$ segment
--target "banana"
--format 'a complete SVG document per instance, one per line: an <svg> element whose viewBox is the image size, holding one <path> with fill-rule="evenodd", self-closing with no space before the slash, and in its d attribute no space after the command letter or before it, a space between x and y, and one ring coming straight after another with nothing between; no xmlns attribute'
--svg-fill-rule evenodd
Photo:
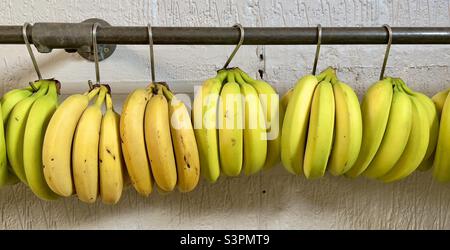
<svg viewBox="0 0 450 250"><path fill-rule="evenodd" d="M108 90L105 86L101 85L99 94L94 104L85 109L78 122L73 139L72 154L72 164L73 178L77 195L80 200L87 203L91 203L95 202L98 195L99 161L99 140L102 118L102 112L101 108Z"/></svg>
<svg viewBox="0 0 450 250"><path fill-rule="evenodd" d="M307 131L311 105L314 92L315 89L318 84L318 80L316 76L311 75L307 75L298 80L294 87L293 91L286 109L281 134L281 159L284 166L291 173L299 175L303 172L303 162Z"/></svg>
<svg viewBox="0 0 450 250"><path fill-rule="evenodd" d="M239 84L235 82L234 73L230 72L228 75L228 81L222 88L220 95L218 113L218 130L220 161L221 171L228 176L238 176L241 172L243 164L243 107Z"/></svg>
<svg viewBox="0 0 450 250"><path fill-rule="evenodd" d="M332 147L333 141L335 118L335 106L333 88L328 79L326 79L318 84L314 92L311 106L311 110L307 140L304 156L304 174L307 179L315 179L323 176L325 172Z"/></svg>
<svg viewBox="0 0 450 250"><path fill-rule="evenodd" d="M0 122L0 188L6 185L7 185L9 176L8 166L6 149L5 134L3 122ZM0 104L0 115L2 115L1 102Z"/></svg>
<svg viewBox="0 0 450 250"><path fill-rule="evenodd" d="M162 86L157 83L157 92L148 102L145 110L144 131L148 157L150 159L152 172L156 183L163 191L169 192L173 190L177 183L177 175L176 166L171 137L170 129L169 110L167 101L162 92Z"/></svg>
<svg viewBox="0 0 450 250"><path fill-rule="evenodd" d="M15 105L9 116L6 129L6 144L8 160L15 174L23 183L27 184L23 163L23 149L24 141L23 141L26 124L30 109L36 99L46 94L48 87L49 81L44 80L43 84L38 91L34 94L24 99Z"/></svg>
<svg viewBox="0 0 450 250"><path fill-rule="evenodd" d="M48 93L44 96L39 97L34 103L31 108L27 119L23 139L23 164L24 170L29 187L36 196L44 200L53 200L59 197L49 188L46 182L43 171L42 158L42 150L43 142L47 126L51 118L57 107L58 103L57 82L50 82Z"/></svg>
<svg viewBox="0 0 450 250"><path fill-rule="evenodd" d="M448 96L450 91L450 89L446 89L446 90L441 91L436 94L432 97L432 101L433 101L437 110L438 116L439 117L440 117L443 109L443 107Z"/></svg>
<svg viewBox="0 0 450 250"><path fill-rule="evenodd" d="M65 99L63 103L58 107L50 120L45 134L42 153L43 168L46 181L52 191L61 196L67 197L73 194L73 187L71 165L71 161L72 143L76 127L83 112L87 107L90 100L99 93L99 88L95 88L87 94L78 94L72 95Z"/></svg>
<svg viewBox="0 0 450 250"><path fill-rule="evenodd" d="M244 144L243 142L244 150L243 164L244 174L249 175L254 174L262 169L266 161L268 148L267 143L267 139L266 126L263 107L259 99L256 89L251 85L246 83L242 78L240 74L235 74L236 79L240 86L244 101L244 127L243 136Z"/></svg>
<svg viewBox="0 0 450 250"><path fill-rule="evenodd" d="M125 165L123 160L120 139L120 116L114 110L110 93L106 94L106 110L101 122L99 145L99 177L100 195L103 203L108 204L116 204L121 198L123 187L123 177Z"/></svg>
<svg viewBox="0 0 450 250"><path fill-rule="evenodd" d="M6 124L8 118L10 113L16 104L20 102L22 100L32 95L33 93L33 88L30 86L20 89L14 89L8 92L3 95L0 101L2 105L2 118L4 123ZM44 81L37 81L32 84L35 88L39 89Z"/></svg>
<svg viewBox="0 0 450 250"><path fill-rule="evenodd" d="M427 111L418 98L414 96L410 96L413 108L412 117L412 126L408 142L400 158L387 174L379 178L381 180L385 182L392 182L406 177L412 173L419 166L426 154L428 148L430 124L427 115Z"/></svg>
<svg viewBox="0 0 450 250"><path fill-rule="evenodd" d="M419 92L415 92L410 89L401 79L398 79L399 83L405 92L410 95L417 97L419 103L423 105L426 111L428 120L431 125L429 133L429 141L427 151L425 156L422 162L418 168L418 170L424 171L431 168L434 157L434 152L436 147L439 130L439 119L438 115L437 110L432 100L427 96Z"/></svg>
<svg viewBox="0 0 450 250"><path fill-rule="evenodd" d="M337 176L346 173L354 164L358 156L360 150L362 138L362 121L361 110L358 98L353 89L346 84L337 80L332 81L333 90L335 101L335 136L330 156L328 168L331 174Z"/></svg>
<svg viewBox="0 0 450 250"><path fill-rule="evenodd" d="M375 155L380 145L387 125L392 101L393 91L392 78L386 78L371 86L366 93L363 99L361 107L363 126L363 138L359 155L355 163L350 170L346 172L346 176L354 178L358 176L365 171Z"/></svg>
<svg viewBox="0 0 450 250"><path fill-rule="evenodd" d="M241 76L244 80L255 88L258 94L263 110L265 117L266 128L267 136L267 157L263 169L269 169L279 163L281 159L281 132L282 120L284 117L284 109L280 106L279 95L271 85L264 81L252 79L249 75L237 67L236 73L240 73Z"/></svg>
<svg viewBox="0 0 450 250"><path fill-rule="evenodd" d="M192 113L195 136L197 141L200 159L201 173L210 183L216 182L220 174L220 166L217 129L217 112L219 96L223 82L227 75L227 71L219 71L216 77L206 80L196 94L194 99Z"/></svg>
<svg viewBox="0 0 450 250"><path fill-rule="evenodd" d="M369 178L375 179L386 175L401 157L407 145L412 125L412 105L410 97L399 88L402 88L395 83L395 86L387 126L381 143L374 157L365 171L363 175Z"/></svg>
<svg viewBox="0 0 450 250"><path fill-rule="evenodd" d="M144 121L145 109L148 101L152 94L151 87L147 89L136 89L128 96L124 104L120 120L120 131L123 155L131 182L138 193L144 196L149 196L153 188L153 183L151 174L150 163L147 156L144 132Z"/></svg>
<svg viewBox="0 0 450 250"><path fill-rule="evenodd" d="M442 110L440 120L439 134L435 154L433 165L433 175L436 180L440 182L446 182L450 181L450 119L450 98L446 98ZM434 100L437 98L433 98Z"/></svg>
<svg viewBox="0 0 450 250"><path fill-rule="evenodd" d="M163 87L164 94L169 101L169 113L171 118L170 123L171 133L176 160L177 170L178 189L182 192L190 192L197 186L200 175L200 163L197 145L189 113L184 103L176 98L166 87Z"/></svg>

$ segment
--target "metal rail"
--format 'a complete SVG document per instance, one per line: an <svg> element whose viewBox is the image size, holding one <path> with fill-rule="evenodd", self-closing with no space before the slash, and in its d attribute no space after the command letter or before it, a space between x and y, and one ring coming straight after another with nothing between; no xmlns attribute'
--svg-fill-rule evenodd
<svg viewBox="0 0 450 250"><path fill-rule="evenodd" d="M153 27L153 44L180 45L228 45L237 44L239 40L239 29L231 27ZM27 29L27 35L30 43L44 45L52 49L76 49L90 44L92 24L84 23L36 23ZM247 27L245 31L244 45L274 45L317 44L317 27ZM386 29L382 27L323 27L322 44L386 44L388 40ZM450 27L392 27L392 44L450 44ZM98 44L148 44L148 34L146 26L99 26L97 33ZM24 40L22 36L22 26L0 26L0 44L23 44Z"/></svg>

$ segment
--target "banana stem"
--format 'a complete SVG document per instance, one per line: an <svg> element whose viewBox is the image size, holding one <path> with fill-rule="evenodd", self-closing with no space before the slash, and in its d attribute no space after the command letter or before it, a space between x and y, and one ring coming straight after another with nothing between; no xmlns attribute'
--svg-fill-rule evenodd
<svg viewBox="0 0 450 250"><path fill-rule="evenodd" d="M49 85L49 82L45 80L42 80L42 83L39 89L39 90L34 94L39 96L41 95L45 95L47 93Z"/></svg>
<svg viewBox="0 0 450 250"><path fill-rule="evenodd" d="M106 95L106 109L109 110L113 110L113 104L111 96L108 92Z"/></svg>
<svg viewBox="0 0 450 250"><path fill-rule="evenodd" d="M95 102L95 104L96 106L101 107L104 101L105 101L105 97L107 93L107 89L104 85L100 86L100 92Z"/></svg>
<svg viewBox="0 0 450 250"><path fill-rule="evenodd" d="M90 91L84 94L88 96L89 100L89 101L93 99L99 92L100 88L98 87L96 87Z"/></svg>
<svg viewBox="0 0 450 250"><path fill-rule="evenodd" d="M228 72L229 74L228 70L224 69L222 69L218 71L216 76L215 78L219 80L222 84L223 82L227 77Z"/></svg>
<svg viewBox="0 0 450 250"><path fill-rule="evenodd" d="M241 85L247 84L247 82L243 79L242 75L239 71L235 71L233 72L236 78L236 82Z"/></svg>
<svg viewBox="0 0 450 250"><path fill-rule="evenodd" d="M231 71L230 69L230 73L228 73L227 77L227 81L229 82L233 82L237 81L235 79L235 75L236 71L232 69Z"/></svg>
<svg viewBox="0 0 450 250"><path fill-rule="evenodd" d="M50 82L49 88L47 94L47 95L51 96L55 98L57 98L58 94L57 93L57 85L56 81L51 81L53 82Z"/></svg>
<svg viewBox="0 0 450 250"><path fill-rule="evenodd" d="M254 82L256 81L245 72L239 68L236 68L236 72L237 74L235 75L240 75L240 76L246 83L250 83L250 84Z"/></svg>
<svg viewBox="0 0 450 250"><path fill-rule="evenodd" d="M166 86L163 86L162 89L165 96L168 100L169 101L171 101L172 100L174 96L172 92L168 90Z"/></svg>

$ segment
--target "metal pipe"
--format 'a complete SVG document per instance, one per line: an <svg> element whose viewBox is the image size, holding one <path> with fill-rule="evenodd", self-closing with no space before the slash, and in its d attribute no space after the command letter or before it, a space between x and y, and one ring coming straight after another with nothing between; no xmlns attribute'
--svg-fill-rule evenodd
<svg viewBox="0 0 450 250"><path fill-rule="evenodd" d="M205 45L226 45L237 44L239 40L239 30L232 27L152 27L154 44ZM28 28L27 33L30 43L51 49L57 48L72 49L79 49L87 46L86 41L90 41L90 24L82 23L36 23ZM259 45L317 44L317 27L247 27L245 31L245 39L243 44L250 45ZM382 27L323 27L322 44L386 44L388 40L386 29ZM392 44L450 44L450 27L393 27ZM99 26L97 39L99 44L148 44L148 34L146 26ZM0 44L23 44L22 26L0 26Z"/></svg>

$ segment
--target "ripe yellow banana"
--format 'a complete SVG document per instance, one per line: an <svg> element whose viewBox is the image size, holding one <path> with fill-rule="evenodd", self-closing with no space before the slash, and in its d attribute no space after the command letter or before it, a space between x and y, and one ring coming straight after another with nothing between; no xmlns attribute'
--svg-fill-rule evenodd
<svg viewBox="0 0 450 250"><path fill-rule="evenodd" d="M244 147L243 168L246 175L255 174L263 168L266 161L267 153L267 137L264 111L256 90L252 85L246 83L242 78L240 74L235 74L236 79L240 86L241 92L243 96L244 104L244 129L243 133Z"/></svg>
<svg viewBox="0 0 450 250"><path fill-rule="evenodd" d="M412 117L412 126L408 142L400 158L387 174L379 178L381 180L385 182L391 182L399 180L408 176L419 166L425 156L428 147L429 137L430 123L429 123L426 110L417 97L413 96L410 96L413 108Z"/></svg>
<svg viewBox="0 0 450 250"><path fill-rule="evenodd" d="M281 159L284 166L291 173L299 175L303 172L303 165L304 153L306 142L306 138L311 105L314 91L318 83L317 77L312 75L307 75L298 80L294 87L293 91L286 109L281 135Z"/></svg>
<svg viewBox="0 0 450 250"><path fill-rule="evenodd" d="M9 116L6 129L6 144L8 160L15 174L23 183L27 183L23 163L23 157L24 133L29 112L32 106L36 99L46 94L48 87L49 81L44 80L43 85L36 93L24 99L15 105Z"/></svg>
<svg viewBox="0 0 450 250"><path fill-rule="evenodd" d="M145 109L148 101L152 94L152 86L147 89L135 89L127 98L123 107L120 119L120 131L123 155L131 182L138 193L144 196L148 196L152 192L153 184L149 160L147 156L144 132L144 123Z"/></svg>
<svg viewBox="0 0 450 250"><path fill-rule="evenodd" d="M424 171L431 168L434 157L434 152L436 147L439 130L439 119L438 115L437 110L432 100L427 96L419 92L415 92L410 89L401 79L398 79L399 83L407 94L417 97L419 103L423 105L426 111L428 120L431 125L429 133L429 141L427 151L425 156L422 162L418 168L418 170Z"/></svg>
<svg viewBox="0 0 450 250"><path fill-rule="evenodd" d="M448 96L450 91L450 89L446 89L446 90L441 91L436 94L432 97L432 101L433 101L437 110L438 116L439 117L440 117L443 109L443 107Z"/></svg>
<svg viewBox="0 0 450 250"><path fill-rule="evenodd" d="M73 194L73 187L71 165L72 142L77 124L83 112L87 107L90 99L91 99L98 94L99 88L95 88L87 94L77 94L69 96L57 109L50 120L45 134L42 155L44 174L47 183L53 192L63 197L67 197Z"/></svg>
<svg viewBox="0 0 450 250"><path fill-rule="evenodd" d="M144 123L145 139L147 147L148 158L150 159L152 172L156 183L163 191L169 192L173 190L177 183L177 175L176 166L171 137L170 128L169 112L168 103L162 92L162 86L157 83L157 93L151 97L146 106Z"/></svg>
<svg viewBox="0 0 450 250"><path fill-rule="evenodd" d="M177 170L178 189L182 192L188 192L193 190L197 186L200 175L200 163L197 145L189 113L184 103L176 98L167 88L163 87L164 94L170 102L169 107L171 133L176 160Z"/></svg>
<svg viewBox="0 0 450 250"><path fill-rule="evenodd" d="M43 171L42 156L42 149L45 133L49 122L58 105L58 97L56 81L50 83L48 93L44 96L39 97L34 103L29 112L24 133L23 142L24 140L23 149L23 162L24 170L29 187L38 198L45 200L53 200L59 197L49 188L46 182Z"/></svg>
<svg viewBox="0 0 450 250"><path fill-rule="evenodd" d="M219 71L216 77L206 80L196 94L194 99L192 113L195 136L197 141L200 159L201 173L208 181L212 183L216 182L220 174L220 167L218 141L217 130L217 112L219 96L222 86L222 84L227 75L227 71Z"/></svg>
<svg viewBox="0 0 450 250"><path fill-rule="evenodd" d="M102 119L102 110L101 110L106 94L108 90L105 86L101 85L99 94L94 104L85 109L85 110L80 118L75 131L72 149L72 164L73 178L77 195L80 200L87 203L91 203L95 202L98 195L99 161L99 138Z"/></svg>
<svg viewBox="0 0 450 250"><path fill-rule="evenodd" d="M332 147L333 141L335 118L335 106L333 88L328 79L326 79L318 84L314 92L312 101L311 110L307 140L304 159L304 174L307 179L315 179L323 176L325 172Z"/></svg>
<svg viewBox="0 0 450 250"><path fill-rule="evenodd" d="M336 80L332 82L333 90L335 101L335 136L329 161L328 169L330 173L336 176L346 173L354 164L358 156L360 150L362 138L362 121L361 110L357 95L355 93L351 87L346 84Z"/></svg>
<svg viewBox="0 0 450 250"><path fill-rule="evenodd" d="M4 128L3 122L0 122L0 188L6 185L7 185L9 175L7 158L6 147L5 137ZM0 105L0 116L2 111L1 106L1 102Z"/></svg>
<svg viewBox="0 0 450 250"><path fill-rule="evenodd" d="M396 84L395 85L387 126L381 143L375 155L367 168L363 174L365 176L374 179L384 176L391 170L402 155L408 142L412 125L412 105L410 97L400 89L401 87Z"/></svg>
<svg viewBox="0 0 450 250"><path fill-rule="evenodd" d="M120 116L114 110L110 93L106 94L106 110L101 122L99 145L99 177L100 195L103 203L108 204L116 204L121 198L123 187L123 177L125 165L123 160L120 139Z"/></svg>
<svg viewBox="0 0 450 250"><path fill-rule="evenodd" d="M392 78L386 78L371 86L368 90L363 99L361 108L363 124L363 136L360 153L355 163L352 167L346 174L349 177L355 178L365 171L375 155L381 143L387 124L392 101L393 89Z"/></svg>
<svg viewBox="0 0 450 250"><path fill-rule="evenodd" d="M284 117L284 109L280 105L279 95L271 85L264 81L252 79L250 76L238 68L237 67L236 73L240 74L246 83L248 83L253 86L256 90L258 94L263 110L265 118L266 125L267 139L267 155L265 163L262 169L269 169L279 163L281 159L281 132L282 120Z"/></svg>
<svg viewBox="0 0 450 250"><path fill-rule="evenodd" d="M243 109L242 98L239 84L235 82L234 73L230 72L228 75L228 82L223 85L220 95L218 111L218 130L220 161L221 171L228 176L238 176L241 172L243 164Z"/></svg>
<svg viewBox="0 0 450 250"><path fill-rule="evenodd" d="M436 180L440 182L446 182L450 181L450 119L450 98L446 98L442 110L440 120L439 134L435 154L433 165L433 175ZM437 98L433 98L434 100Z"/></svg>

